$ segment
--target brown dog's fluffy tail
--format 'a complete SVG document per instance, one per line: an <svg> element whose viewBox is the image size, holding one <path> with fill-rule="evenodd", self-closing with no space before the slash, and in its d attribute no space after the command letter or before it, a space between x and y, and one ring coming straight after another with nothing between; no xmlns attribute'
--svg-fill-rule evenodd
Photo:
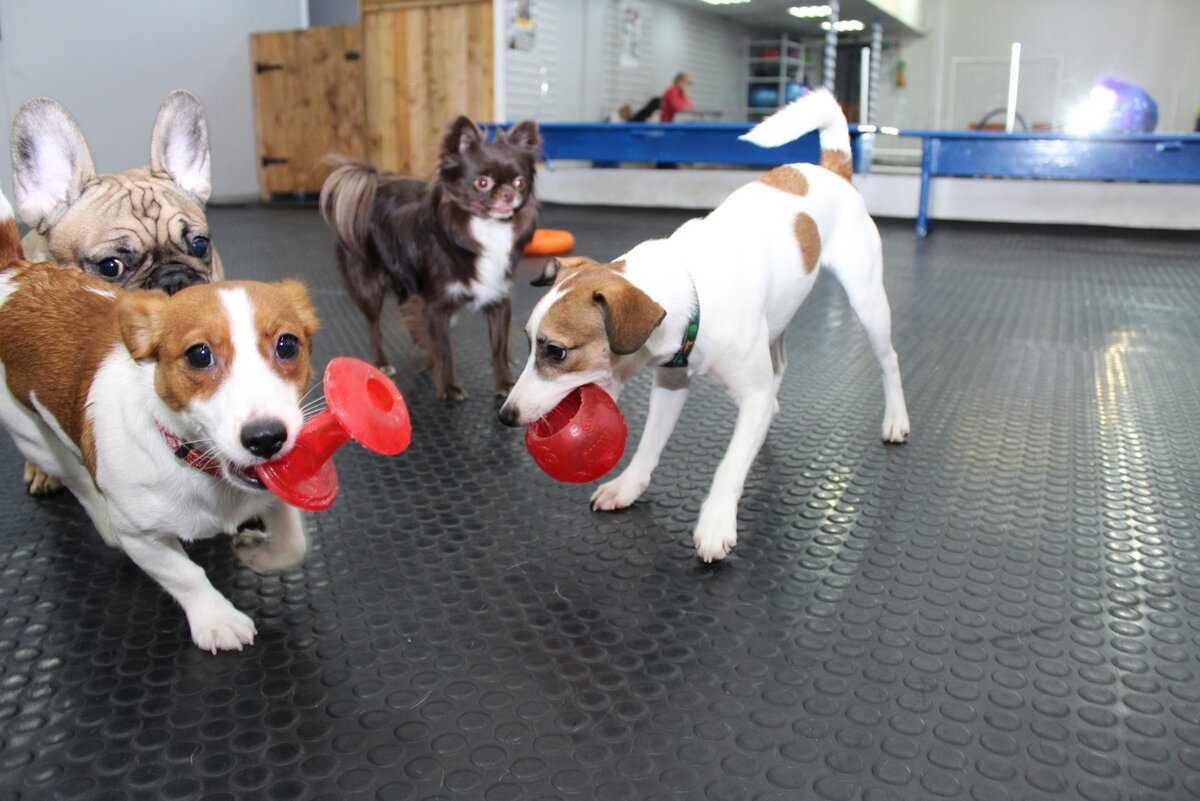
<svg viewBox="0 0 1200 801"><path fill-rule="evenodd" d="M322 162L335 167L322 186L319 198L319 206L322 217L344 246L360 257L365 257L365 245L367 237L369 220L379 181L379 174L376 168L366 161L339 154L330 154Z"/></svg>
<svg viewBox="0 0 1200 801"><path fill-rule="evenodd" d="M15 261L24 259L24 255L19 231L10 202L4 194L0 191L0 270Z"/></svg>

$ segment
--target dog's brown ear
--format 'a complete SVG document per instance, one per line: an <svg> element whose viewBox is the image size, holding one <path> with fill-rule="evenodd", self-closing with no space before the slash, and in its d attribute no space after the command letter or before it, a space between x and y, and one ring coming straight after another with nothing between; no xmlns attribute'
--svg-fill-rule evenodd
<svg viewBox="0 0 1200 801"><path fill-rule="evenodd" d="M531 286L549 286L554 284L565 271L571 271L587 264L599 264L590 258L585 256L566 256L562 257L551 257L544 265L542 274L531 282Z"/></svg>
<svg viewBox="0 0 1200 801"><path fill-rule="evenodd" d="M615 354L624 355L637 351L645 342L666 316L666 312L661 306L633 284L625 280L615 280L604 288L594 291L593 298L601 307L604 315L610 350Z"/></svg>
<svg viewBox="0 0 1200 801"><path fill-rule="evenodd" d="M531 281L531 285L537 287L551 286L555 283L561 264L557 258L551 257L544 264L542 273L536 278Z"/></svg>
<svg viewBox="0 0 1200 801"><path fill-rule="evenodd" d="M320 329L321 325L309 292L305 284L297 280L286 280L278 282L278 289L284 296L287 302L298 316L306 339L310 337Z"/></svg>
<svg viewBox="0 0 1200 801"><path fill-rule="evenodd" d="M131 356L138 361L157 358L162 332L162 325L160 313L168 298L165 293L157 290L135 290L122 293L117 303L117 318L122 339Z"/></svg>
<svg viewBox="0 0 1200 801"><path fill-rule="evenodd" d="M526 120L515 125L506 134L507 140L512 144L537 156L540 152L541 140L536 122Z"/></svg>
<svg viewBox="0 0 1200 801"><path fill-rule="evenodd" d="M478 145L484 141L484 134L467 116L459 116L450 126L442 144L442 151L444 155L461 154Z"/></svg>

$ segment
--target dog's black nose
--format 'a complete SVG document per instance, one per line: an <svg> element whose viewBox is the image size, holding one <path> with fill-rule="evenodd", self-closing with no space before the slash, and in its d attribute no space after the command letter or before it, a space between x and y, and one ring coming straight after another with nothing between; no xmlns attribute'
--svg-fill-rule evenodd
<svg viewBox="0 0 1200 801"><path fill-rule="evenodd" d="M280 450L287 439L287 430L283 423L276 419L255 420L243 427L241 433L241 441L244 447L254 455L259 457L266 458L273 456Z"/></svg>
<svg viewBox="0 0 1200 801"><path fill-rule="evenodd" d="M208 282L208 278L202 274L184 265L176 264L168 264L159 267L152 271L143 285L147 289L159 289L171 295L193 284Z"/></svg>
<svg viewBox="0 0 1200 801"><path fill-rule="evenodd" d="M498 413L498 417L501 423L511 427L517 425L517 413L515 409L506 404L502 406Z"/></svg>

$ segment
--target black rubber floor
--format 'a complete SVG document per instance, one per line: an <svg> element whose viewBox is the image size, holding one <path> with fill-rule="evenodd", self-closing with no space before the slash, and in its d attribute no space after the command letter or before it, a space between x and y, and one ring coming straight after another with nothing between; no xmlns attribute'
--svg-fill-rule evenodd
<svg viewBox="0 0 1200 801"><path fill-rule="evenodd" d="M391 460L348 446L336 456L343 490L332 510L309 518L314 550L302 568L272 578L253 575L218 541L190 549L217 587L257 621L260 639L244 653L204 654L191 644L182 612L120 553L106 548L70 496L35 502L22 494L19 456L5 437L0 455L0 799L364 799L828 801L907 799L1173 801L1200 797L1200 254L1195 237L942 225L923 243L899 223L884 225L887 278L914 434L904 447L879 443L882 394L877 367L838 286L825 277L794 323L780 413L746 486L739 547L726 563L705 567L693 556L690 531L732 427L732 405L710 384L696 390L649 492L627 513L590 513L587 487L554 484L527 458L520 433L497 424L482 319L465 314L455 332L459 373L472 398L452 407L432 401L430 377L403 370L398 380L415 420L412 448ZM326 323L318 356L366 355L366 331L333 272L331 239L312 207L214 208L211 227L232 277L305 276ZM582 253L611 258L644 236L668 233L684 213L549 207L542 225L574 230ZM525 357L521 326L537 295L526 264L516 294L514 362ZM621 401L633 433L643 421L650 376L642 376ZM404 366L415 353L395 330L388 345Z"/></svg>

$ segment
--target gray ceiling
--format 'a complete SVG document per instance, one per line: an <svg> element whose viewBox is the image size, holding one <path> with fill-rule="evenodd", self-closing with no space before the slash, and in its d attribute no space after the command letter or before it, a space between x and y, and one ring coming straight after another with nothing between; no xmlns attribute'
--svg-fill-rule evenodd
<svg viewBox="0 0 1200 801"><path fill-rule="evenodd" d="M787 11L790 6L819 4L824 0L752 0L748 3L716 6L696 0L668 0L676 5L683 6L695 11L716 15L753 30L775 34L786 33L807 38L825 35L820 26L821 20L803 20L790 16ZM869 39L871 23L878 17L883 23L885 36L894 38L914 35L918 32L881 10L868 0L840 0L840 19L861 19L866 25L866 30L857 34L843 34L842 38L849 40Z"/></svg>

